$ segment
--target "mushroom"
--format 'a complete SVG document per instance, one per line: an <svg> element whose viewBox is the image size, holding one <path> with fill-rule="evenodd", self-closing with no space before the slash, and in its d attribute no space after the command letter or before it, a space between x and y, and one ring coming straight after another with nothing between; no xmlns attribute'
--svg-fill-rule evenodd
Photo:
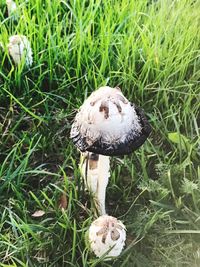
<svg viewBox="0 0 200 267"><path fill-rule="evenodd" d="M16 9L18 9L16 4L15 1L11 0L6 0L7 8L8 12L8 16L13 16L13 19L16 20L18 16L17 12L18 10Z"/></svg>
<svg viewBox="0 0 200 267"><path fill-rule="evenodd" d="M16 65L17 65L22 62L23 58L25 62L25 64L27 67L31 66L33 61L32 54L31 46L29 41L26 36L22 35L14 35L9 38L9 42L8 47L9 53L13 60L15 64Z"/></svg>
<svg viewBox="0 0 200 267"><path fill-rule="evenodd" d="M126 236L126 230L125 226L121 221L114 217L106 215L103 215L98 218L94 221L92 223L90 227L89 226L88 234L89 244L91 249L95 254L98 258L104 255L107 257L105 258L111 257L115 257L119 256L125 244Z"/></svg>
<svg viewBox="0 0 200 267"><path fill-rule="evenodd" d="M87 151L87 156L81 168L84 177L89 188L94 194L96 198L96 204L100 215L105 214L105 193L109 175L109 166L110 162L108 156L115 156L128 154L140 147L145 141L151 132L151 128L144 114L143 110L130 102L126 98L122 93L119 87L112 88L107 86L101 87L87 98L77 113L71 129L70 137L77 148L83 153ZM95 155L99 155L98 159ZM93 160L95 156L97 160Z"/></svg>

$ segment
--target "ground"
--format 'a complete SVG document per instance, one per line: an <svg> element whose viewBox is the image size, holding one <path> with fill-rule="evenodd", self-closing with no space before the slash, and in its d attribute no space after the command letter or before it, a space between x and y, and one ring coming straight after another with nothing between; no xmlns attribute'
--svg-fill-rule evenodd
<svg viewBox="0 0 200 267"><path fill-rule="evenodd" d="M199 142L200 72L200 40L199 1L177 0L148 0L68 1L17 0L18 12L8 17L5 0L0 2L0 40L4 46L4 50L0 48L0 211L0 266L5 267L37 266L53 267L76 266L84 267L88 266L173 267L200 267L200 169L199 164L200 146ZM107 190L107 199L106 204L108 213L122 220L127 228L127 238L126 247L121 256L112 262L103 262L92 255L85 243L85 234L94 217L91 207L91 198L84 189L79 169L79 154L69 138L70 128L76 111L87 96L94 90L102 85L119 86L128 99L144 109L152 128L151 136L140 149L128 156L119 158L113 157L111 165L111 176ZM16 67L9 56L6 46L9 36L22 33L30 40L33 53L33 65L28 69L22 64Z"/></svg>

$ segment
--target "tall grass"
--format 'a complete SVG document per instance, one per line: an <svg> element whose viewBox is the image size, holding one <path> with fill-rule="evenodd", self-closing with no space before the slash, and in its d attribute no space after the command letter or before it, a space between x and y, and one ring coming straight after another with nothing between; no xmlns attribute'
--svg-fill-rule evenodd
<svg viewBox="0 0 200 267"><path fill-rule="evenodd" d="M15 67L6 49L0 51L0 212L0 266L81 266L134 266L138 267L165 266L179 267L186 266L198 267L200 263L199 224L200 213L199 122L200 92L199 87L200 69L199 46L200 48L199 1L131 0L109 1L91 0L63 1L22 0L16 1L19 8L17 21L8 16L5 1L0 2L0 41L6 44L10 35L23 34L30 40L33 51L34 62L31 68L27 69L22 66ZM127 227L127 243L123 254L112 262L98 262L85 245L85 233L93 218L90 208L90 197L84 190L78 168L79 155L69 140L69 130L76 110L90 93L101 85L120 86L127 98L144 108L153 129L151 136L142 148L131 155L120 159L112 158L112 173L107 192L107 209L109 214L117 217L124 221ZM59 200L63 193L67 195L67 210L59 209ZM31 215L37 210L43 210L46 215L36 218Z"/></svg>

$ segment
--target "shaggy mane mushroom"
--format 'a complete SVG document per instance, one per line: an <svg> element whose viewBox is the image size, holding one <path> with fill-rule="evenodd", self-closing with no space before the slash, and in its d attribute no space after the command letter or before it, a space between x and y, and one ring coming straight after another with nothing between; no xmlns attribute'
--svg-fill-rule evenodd
<svg viewBox="0 0 200 267"><path fill-rule="evenodd" d="M81 152L84 159L80 167L88 189L93 193L96 207L100 215L105 214L105 202L106 188L110 174L109 171L109 165L110 163L109 156L125 155L130 153L140 147L145 141L151 132L151 128L144 114L143 110L127 100L127 99L122 93L120 87L113 88L106 86L100 88L94 92L86 99L76 115L71 130L70 136L74 144Z"/></svg>

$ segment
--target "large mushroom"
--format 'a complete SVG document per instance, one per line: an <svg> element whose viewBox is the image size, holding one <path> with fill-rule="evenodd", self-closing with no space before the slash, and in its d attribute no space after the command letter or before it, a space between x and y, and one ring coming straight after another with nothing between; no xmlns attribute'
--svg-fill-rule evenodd
<svg viewBox="0 0 200 267"><path fill-rule="evenodd" d="M127 100L118 87L113 88L107 86L101 87L90 95L83 104L76 115L73 125L72 125L70 137L75 145L82 153L87 152L82 168L85 178L90 180L93 179L96 186L88 188L95 194L97 206L99 209L99 214L105 214L105 192L107 183L109 176L109 170L107 170L109 163L109 156L125 155L130 153L140 147L145 141L151 132L151 128L144 114L143 110ZM91 164L95 157L99 159L96 162L95 167L89 167L95 164ZM104 172L105 177L101 177ZM94 173L94 169L96 169L95 176ZM91 182L87 182L86 184L91 184ZM99 154L102 156L94 156ZM105 179L105 183L101 182Z"/></svg>

